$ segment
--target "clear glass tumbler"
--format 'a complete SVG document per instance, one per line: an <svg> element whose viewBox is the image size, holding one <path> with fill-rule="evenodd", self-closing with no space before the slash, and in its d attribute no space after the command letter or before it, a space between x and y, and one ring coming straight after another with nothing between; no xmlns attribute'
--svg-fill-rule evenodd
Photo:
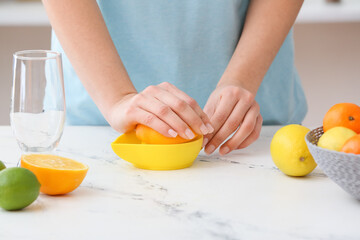
<svg viewBox="0 0 360 240"><path fill-rule="evenodd" d="M54 150L57 146L62 135L65 119L65 97L61 57L61 53L45 50L29 50L17 52L13 55L13 81L10 117L11 126L13 130L15 137L23 153L34 152L49 152Z"/></svg>

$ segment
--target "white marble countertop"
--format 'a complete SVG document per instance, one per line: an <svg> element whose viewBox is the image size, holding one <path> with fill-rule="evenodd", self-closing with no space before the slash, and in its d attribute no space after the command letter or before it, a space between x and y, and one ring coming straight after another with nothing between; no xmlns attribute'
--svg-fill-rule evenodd
<svg viewBox="0 0 360 240"><path fill-rule="evenodd" d="M201 152L192 168L174 171L151 171L136 169L130 164L120 159L111 151L110 143L119 135L108 127L66 127L58 152L87 164L90 168L87 176L80 187L68 195L53 197L41 194L34 203L22 211L9 212L0 209L0 240L25 239L153 239L208 239L212 240L263 239L360 239L360 203L345 192L317 169L310 176L303 178L287 177L275 168L270 156L269 145L273 134L278 127L263 127L261 138L248 148L223 157L216 154L208 156ZM21 153L8 126L2 126L0 130L0 159L4 161L8 167L15 166Z"/></svg>

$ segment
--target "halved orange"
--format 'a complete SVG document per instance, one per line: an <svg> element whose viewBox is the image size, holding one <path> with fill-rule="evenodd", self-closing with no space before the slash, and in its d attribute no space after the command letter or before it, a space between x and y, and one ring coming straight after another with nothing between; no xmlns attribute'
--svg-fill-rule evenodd
<svg viewBox="0 0 360 240"><path fill-rule="evenodd" d="M167 137L165 136L151 128L147 126L140 124L138 124L136 128L136 134L137 138L141 140L143 143L150 144L176 144L189 142L196 138L197 134L193 132L195 136L193 139L185 139L181 137L178 134L175 138Z"/></svg>
<svg viewBox="0 0 360 240"><path fill-rule="evenodd" d="M36 154L31 154L27 155L21 155L21 167L28 169L34 173L39 181L41 185L40 192L50 195L59 195L68 193L76 189L82 182L86 175L88 170L87 166L81 163L71 159L58 156L54 155Z"/></svg>

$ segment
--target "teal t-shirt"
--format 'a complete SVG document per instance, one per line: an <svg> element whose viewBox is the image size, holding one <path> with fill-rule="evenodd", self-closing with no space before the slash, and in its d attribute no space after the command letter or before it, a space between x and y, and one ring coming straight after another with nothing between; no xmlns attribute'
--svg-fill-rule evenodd
<svg viewBox="0 0 360 240"><path fill-rule="evenodd" d="M242 31L248 6L248 0L233 0L229 1L219 0L148 0L99 0L98 3L113 41L133 83L139 92L151 85L155 85L165 81L173 84L195 99L202 108L222 75L234 51ZM301 123L307 111L307 105L302 87L294 65L294 54L292 32L290 32L267 73L258 91L256 99L259 104L265 124L278 124ZM62 53L67 107L67 123L75 125L103 125L107 123L81 83L54 33L52 39L52 49ZM87 56L93 58L97 56Z"/></svg>

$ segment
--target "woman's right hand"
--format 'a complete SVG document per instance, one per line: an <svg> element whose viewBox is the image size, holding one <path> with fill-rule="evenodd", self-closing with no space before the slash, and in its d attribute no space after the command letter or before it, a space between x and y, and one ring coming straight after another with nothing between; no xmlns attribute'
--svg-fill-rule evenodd
<svg viewBox="0 0 360 240"><path fill-rule="evenodd" d="M131 93L126 95L111 108L107 119L112 127L119 132L124 133L132 131L138 124L142 124L152 128L167 137L175 137L178 135L186 139L193 139L194 135L191 129L198 134L205 135L213 132L214 130L207 115L203 111L195 100L168 82L164 82L158 85L153 85L148 87L143 91L139 93Z"/></svg>

